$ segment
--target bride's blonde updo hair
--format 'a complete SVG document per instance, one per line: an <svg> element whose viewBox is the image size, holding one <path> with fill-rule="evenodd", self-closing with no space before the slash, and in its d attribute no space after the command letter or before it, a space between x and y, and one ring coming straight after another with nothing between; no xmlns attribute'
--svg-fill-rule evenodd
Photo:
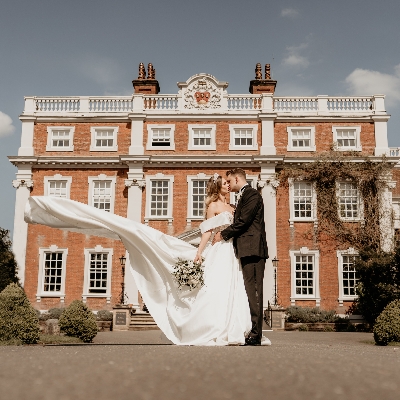
<svg viewBox="0 0 400 400"><path fill-rule="evenodd" d="M222 178L223 177L216 173L208 180L206 189L205 208L204 215L206 220L207 210L208 208L211 203L214 202L218 200L222 185Z"/></svg>

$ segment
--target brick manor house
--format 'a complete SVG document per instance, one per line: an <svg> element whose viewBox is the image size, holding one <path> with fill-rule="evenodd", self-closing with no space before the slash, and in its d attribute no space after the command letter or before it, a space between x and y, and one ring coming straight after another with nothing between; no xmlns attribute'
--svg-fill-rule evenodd
<svg viewBox="0 0 400 400"><path fill-rule="evenodd" d="M399 148L388 148L387 125L389 115L385 112L384 95L337 97L322 95L311 97L283 97L275 95L276 81L271 79L269 63L265 67L264 77L258 63L255 79L250 81L249 94L227 94L228 84L208 74L197 74L178 84L178 94L161 94L153 66L149 64L147 72L141 62L138 79L133 80L133 95L124 96L25 97L25 106L20 118L22 122L21 145L17 156L8 157L18 170L13 185L16 191L14 238L14 251L19 268L19 277L32 304L42 310L67 305L76 299L83 299L93 310L108 309L119 302L123 276L119 258L123 255L133 264L120 241L62 231L39 225L27 225L23 219L24 207L29 195L66 197L143 223L194 244L199 242L206 182L214 172L224 174L228 168L242 167L247 171L249 183L261 192L265 205L266 233L271 257L266 264L264 303L274 302L276 288L280 305L318 306L344 313L355 297L356 278L352 262L354 249L315 243L305 238L304 231L317 222L315 208L307 205L318 203L313 185L307 182L295 182L288 188L280 187L275 173L285 165L302 165L313 161L319 153L329 150L333 142L340 151L352 150L378 158L384 154L395 163L399 158ZM344 204L347 221L358 220L359 206L357 188L350 182L340 182L339 203ZM395 211L393 233L400 228L400 185L396 183L400 176L400 169L395 166L385 205ZM136 308L140 308L138 290L127 269L125 284L128 300ZM272 262L273 258L280 260L277 269Z"/></svg>

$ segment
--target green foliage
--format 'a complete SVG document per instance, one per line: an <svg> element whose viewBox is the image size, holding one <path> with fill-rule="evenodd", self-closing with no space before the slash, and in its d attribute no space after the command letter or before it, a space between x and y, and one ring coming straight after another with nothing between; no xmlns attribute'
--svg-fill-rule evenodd
<svg viewBox="0 0 400 400"><path fill-rule="evenodd" d="M388 304L397 299L400 299L400 248L399 246L393 254L381 253L374 250L368 249L360 251L360 256L356 261L355 266L359 279L357 289L358 298L355 303L356 310L362 314L366 321L372 326L377 318Z"/></svg>
<svg viewBox="0 0 400 400"><path fill-rule="evenodd" d="M38 318L34 309L31 305L23 289L15 283L10 283L0 294L0 340L8 341L13 340L19 340L27 344L37 343L39 336L39 327Z"/></svg>
<svg viewBox="0 0 400 400"><path fill-rule="evenodd" d="M385 346L392 342L400 342L400 300L395 300L388 304L376 320L373 331L374 333L374 338L377 345Z"/></svg>
<svg viewBox="0 0 400 400"><path fill-rule="evenodd" d="M48 310L49 319L59 319L61 315L65 309L66 308L52 308Z"/></svg>
<svg viewBox="0 0 400 400"><path fill-rule="evenodd" d="M99 321L112 321L113 319L113 313L107 310L99 310L96 315L96 319Z"/></svg>
<svg viewBox="0 0 400 400"><path fill-rule="evenodd" d="M59 319L59 324L61 331L65 333L68 336L77 337L84 342L91 342L98 332L95 316L81 300L74 300L67 309L64 310Z"/></svg>
<svg viewBox="0 0 400 400"><path fill-rule="evenodd" d="M299 326L298 329L300 331L308 331L309 329L307 325L303 324Z"/></svg>
<svg viewBox="0 0 400 400"><path fill-rule="evenodd" d="M18 283L17 270L17 265L15 260L14 255L11 249L12 244L9 238L9 231L5 229L0 228L0 292L6 288L10 283Z"/></svg>
<svg viewBox="0 0 400 400"><path fill-rule="evenodd" d="M388 177L392 167L384 157L378 162L362 155L352 152L344 153L339 151L323 152L312 162L300 167L284 166L279 175L280 187L288 187L290 180L312 182L316 189L318 201L318 227L310 231L306 236L314 236L314 241L324 240L328 237L335 240L339 243L359 249L369 247L379 250L381 245L382 233L379 228L380 220L387 211L381 206L381 196L386 187ZM355 184L363 200L363 221L348 223L341 218L338 212L339 208L337 192L337 182L348 182Z"/></svg>
<svg viewBox="0 0 400 400"><path fill-rule="evenodd" d="M286 309L286 318L287 322L294 323L334 323L339 321L341 319L336 314L335 310L326 311L322 310L318 307L312 308L305 307L291 306Z"/></svg>

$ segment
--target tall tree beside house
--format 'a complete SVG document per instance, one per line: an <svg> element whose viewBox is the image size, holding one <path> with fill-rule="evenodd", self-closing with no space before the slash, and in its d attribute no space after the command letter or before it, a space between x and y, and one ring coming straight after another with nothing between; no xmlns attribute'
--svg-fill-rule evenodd
<svg viewBox="0 0 400 400"><path fill-rule="evenodd" d="M4 290L10 283L18 283L17 270L17 264L15 260L14 255L11 249L12 243L9 237L9 231L0 227L0 292Z"/></svg>

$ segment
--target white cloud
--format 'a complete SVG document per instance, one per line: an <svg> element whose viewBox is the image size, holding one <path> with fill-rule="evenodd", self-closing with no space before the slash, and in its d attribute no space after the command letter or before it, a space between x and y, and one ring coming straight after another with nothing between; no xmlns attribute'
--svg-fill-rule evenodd
<svg viewBox="0 0 400 400"><path fill-rule="evenodd" d="M308 67L310 63L308 59L304 56L300 54L300 53L308 47L308 43L303 43L298 46L291 46L287 47L287 52L288 52L287 56L283 59L283 65L291 67L304 67L304 68Z"/></svg>
<svg viewBox="0 0 400 400"><path fill-rule="evenodd" d="M386 105L394 105L400 102L400 64L394 67L394 68L394 73L392 74L383 73L376 71L358 68L356 69L346 77L345 81L347 85L347 94L358 95L386 94Z"/></svg>
<svg viewBox="0 0 400 400"><path fill-rule="evenodd" d="M286 9L282 9L281 14L282 17L285 17L293 19L297 17L299 14L300 13L296 10L292 8L284 8Z"/></svg>
<svg viewBox="0 0 400 400"><path fill-rule="evenodd" d="M15 130L15 128L12 123L12 119L6 114L0 111L0 137L4 137L12 134Z"/></svg>

